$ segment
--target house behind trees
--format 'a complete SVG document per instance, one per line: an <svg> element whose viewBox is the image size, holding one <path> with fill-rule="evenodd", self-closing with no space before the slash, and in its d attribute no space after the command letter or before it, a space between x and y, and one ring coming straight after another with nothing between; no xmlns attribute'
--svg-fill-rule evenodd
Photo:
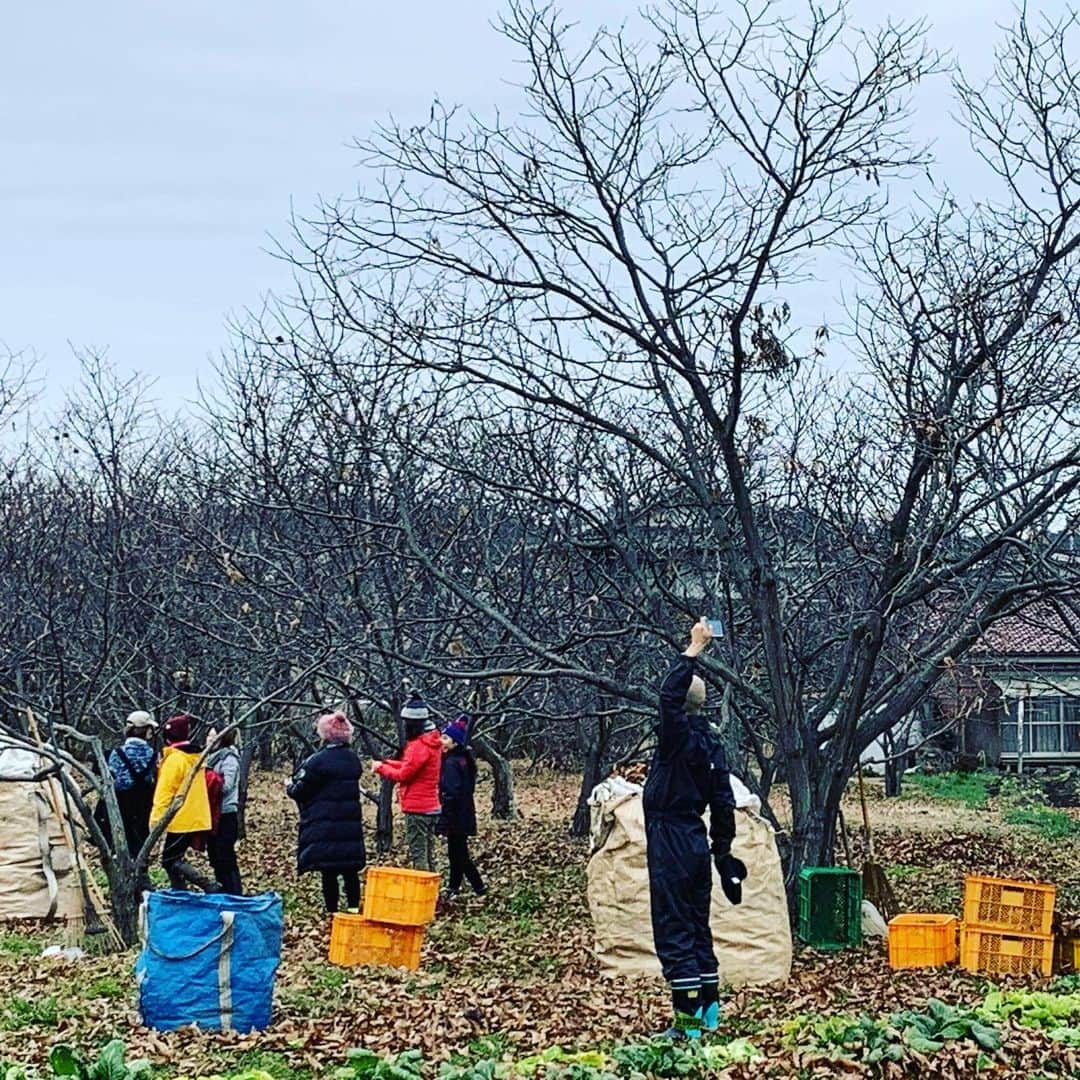
<svg viewBox="0 0 1080 1080"><path fill-rule="evenodd" d="M1041 601L993 625L960 665L950 669L934 689L921 718L922 738L932 747L960 764L988 766L1020 771L1036 766L1080 765L1080 619L1068 603Z"/></svg>

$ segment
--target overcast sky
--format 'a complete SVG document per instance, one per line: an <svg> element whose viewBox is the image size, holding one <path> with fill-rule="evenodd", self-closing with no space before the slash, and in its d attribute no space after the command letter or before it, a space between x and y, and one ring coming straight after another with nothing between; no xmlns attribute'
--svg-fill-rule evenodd
<svg viewBox="0 0 1080 1080"><path fill-rule="evenodd" d="M267 290L288 288L288 270L266 253L270 235L284 236L291 205L302 213L316 198L351 191L357 182L356 155L346 144L387 115L425 120L432 96L478 108L513 105L514 64L508 47L488 26L499 8L498 0L398 0L394 3L263 0L190 0L182 5L136 0L89 4L7 4L0 48L0 95L5 104L0 174L0 344L37 353L53 404L78 372L72 349L106 350L120 372L143 371L157 379L155 396L168 411L194 395L198 376L208 377L214 356L227 344L228 315L256 305ZM996 0L937 3L895 0L893 17L930 16L935 46L955 52L966 67L985 74L1000 24L1012 20L1013 4ZM570 0L563 6L584 23L611 21L637 6L608 0ZM923 114L924 135L940 135L946 100ZM881 5L859 0L852 9L866 24L876 21ZM1061 9L1057 0L1031 10Z"/></svg>

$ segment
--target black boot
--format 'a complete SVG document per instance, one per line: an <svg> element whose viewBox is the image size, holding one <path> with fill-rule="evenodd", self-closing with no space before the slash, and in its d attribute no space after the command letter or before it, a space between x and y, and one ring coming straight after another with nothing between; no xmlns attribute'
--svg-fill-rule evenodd
<svg viewBox="0 0 1080 1080"><path fill-rule="evenodd" d="M700 983L696 980L677 980L672 982L672 998L674 1017L672 1026L663 1033L663 1037L678 1040L700 1040L702 1028L701 1011L702 995Z"/></svg>
<svg viewBox="0 0 1080 1080"><path fill-rule="evenodd" d="M165 867L169 880L170 888L175 891L190 891L188 881L180 871L176 864L171 864Z"/></svg>
<svg viewBox="0 0 1080 1080"><path fill-rule="evenodd" d="M174 866L175 874L183 881L194 885L205 893L218 893L222 891L220 885L199 873L192 865L185 860L180 860ZM187 887L182 885L181 889Z"/></svg>

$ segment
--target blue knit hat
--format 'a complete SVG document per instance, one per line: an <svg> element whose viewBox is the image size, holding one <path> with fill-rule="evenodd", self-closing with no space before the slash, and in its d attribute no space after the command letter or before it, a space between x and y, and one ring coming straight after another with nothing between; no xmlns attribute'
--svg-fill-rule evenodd
<svg viewBox="0 0 1080 1080"><path fill-rule="evenodd" d="M461 713L444 729L443 734L452 740L459 746L463 747L467 744L471 719L469 715L465 713Z"/></svg>

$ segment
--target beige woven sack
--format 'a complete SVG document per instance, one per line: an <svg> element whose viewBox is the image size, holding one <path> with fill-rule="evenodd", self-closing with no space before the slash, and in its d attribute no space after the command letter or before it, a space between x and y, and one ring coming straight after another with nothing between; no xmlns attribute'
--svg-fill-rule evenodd
<svg viewBox="0 0 1080 1080"><path fill-rule="evenodd" d="M598 792L602 798L593 805L592 831L594 851L588 866L588 898L595 931L595 948L603 973L614 976L660 976L660 968L653 943L646 858L646 839L640 790L624 783ZM745 862L749 875L743 886L743 903L733 907L724 896L714 869L711 919L721 982L734 986L787 980L791 970L792 948L782 867L771 826L748 808L736 811L736 835L732 853Z"/></svg>

